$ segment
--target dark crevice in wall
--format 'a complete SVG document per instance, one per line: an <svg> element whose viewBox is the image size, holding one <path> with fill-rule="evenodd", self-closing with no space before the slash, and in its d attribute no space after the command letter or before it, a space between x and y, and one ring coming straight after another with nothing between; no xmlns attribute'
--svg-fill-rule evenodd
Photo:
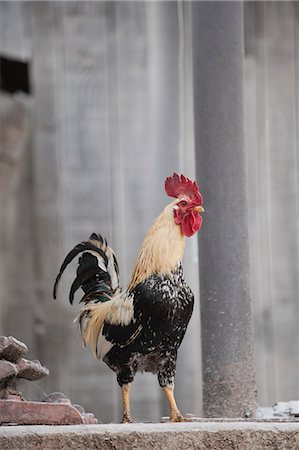
<svg viewBox="0 0 299 450"><path fill-rule="evenodd" d="M0 90L6 92L13 94L17 92L22 92L26 94L31 94L32 90L29 74L29 63L26 61L21 61L6 57L0 55Z"/></svg>

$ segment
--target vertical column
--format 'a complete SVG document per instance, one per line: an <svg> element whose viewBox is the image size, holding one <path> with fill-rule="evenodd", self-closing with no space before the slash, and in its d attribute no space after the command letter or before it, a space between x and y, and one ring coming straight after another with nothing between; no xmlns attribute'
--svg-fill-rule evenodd
<svg viewBox="0 0 299 450"><path fill-rule="evenodd" d="M245 169L243 96L243 63L244 53L243 30L243 4L239 2L192 2L192 19L195 133L197 179L204 197L206 210L204 224L199 238L202 339L203 391L204 415L208 417L249 417L254 415L257 406L256 395L255 362L251 304L249 292L249 270L247 184Z"/></svg>

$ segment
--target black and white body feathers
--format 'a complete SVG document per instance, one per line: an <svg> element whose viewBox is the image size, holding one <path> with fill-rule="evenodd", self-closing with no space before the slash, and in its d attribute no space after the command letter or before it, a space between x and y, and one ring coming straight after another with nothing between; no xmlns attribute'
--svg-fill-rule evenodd
<svg viewBox="0 0 299 450"><path fill-rule="evenodd" d="M194 300L192 292L185 282L181 262L177 262L169 273L162 274L153 273L136 283L129 285L126 291L121 291L119 284L119 273L117 261L113 251L100 235L92 234L89 240L78 245L68 254L62 265L54 286L54 298L56 298L57 287L63 271L72 260L80 254L77 276L70 290L70 302L73 302L75 292L80 286L85 293L81 300L84 304L77 319L80 325L84 345L89 344L95 356L102 359L117 375L118 382L121 386L132 382L137 371L146 371L157 374L160 385L165 386L173 385L176 366L177 351L183 338L192 313Z"/></svg>

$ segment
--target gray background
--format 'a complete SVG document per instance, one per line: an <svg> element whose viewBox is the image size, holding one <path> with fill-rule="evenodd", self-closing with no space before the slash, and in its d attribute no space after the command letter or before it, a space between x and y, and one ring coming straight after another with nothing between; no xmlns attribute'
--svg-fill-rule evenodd
<svg viewBox="0 0 299 450"><path fill-rule="evenodd" d="M63 277L57 302L51 301L53 280L67 251L94 231L100 232L108 238L119 259L123 287L127 284L137 251L145 233L168 199L163 188L164 178L174 171L181 171L191 178L195 176L193 129L193 105L189 2L0 2L0 55L30 62L32 95L0 93L0 287L0 333L15 335L30 347L30 358L38 358L50 369L51 375L36 386L25 388L31 398L43 398L43 392L61 391L96 415L101 421L117 421L120 416L120 392L113 373L102 363L94 361L90 353L82 350L79 333L72 321L79 309L67 303L68 290L75 270L74 264ZM249 2L244 5L245 50L244 57L244 82L246 151L248 179L251 295L254 307L257 371L260 405L299 398L298 255L298 91L299 11L296 2ZM179 355L176 387L178 403L184 412L201 413L201 370L197 241L195 237L188 240L184 264L186 276L197 298L195 311ZM150 375L139 375L133 385L133 411L136 419L157 420L167 411L156 378Z"/></svg>

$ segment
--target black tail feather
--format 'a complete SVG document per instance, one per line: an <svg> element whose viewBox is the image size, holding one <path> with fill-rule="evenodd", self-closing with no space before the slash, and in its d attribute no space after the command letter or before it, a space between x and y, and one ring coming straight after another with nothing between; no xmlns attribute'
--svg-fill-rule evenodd
<svg viewBox="0 0 299 450"><path fill-rule="evenodd" d="M74 247L67 255L62 264L59 272L56 278L53 290L53 298L56 299L58 286L62 275L68 264L77 256L81 253L83 253L79 260L77 272L77 276L72 284L69 295L69 301L73 305L74 296L77 290L81 287L85 294L81 301L87 303L90 301L106 301L110 299L113 294L119 287L119 273L117 261L112 249L108 245L107 240L99 234L94 233L90 236L89 241L82 242Z"/></svg>
<svg viewBox="0 0 299 450"><path fill-rule="evenodd" d="M104 259L106 265L107 263L108 265L108 259L103 250L100 249L91 243L87 241L86 242L82 242L76 246L69 252L64 261L56 278L53 291L53 298L56 299L57 297L57 289L62 275L65 269L70 262L79 254L85 251L90 250L91 250L97 253Z"/></svg>
<svg viewBox="0 0 299 450"><path fill-rule="evenodd" d="M75 293L80 287L82 285L84 286L85 283L93 277L98 274L100 275L103 271L97 266L93 266L95 267L88 267L84 270L79 273L72 284L69 295L69 300L72 305L73 303Z"/></svg>
<svg viewBox="0 0 299 450"><path fill-rule="evenodd" d="M111 289L107 287L104 283L102 283L94 287L87 292L85 294L82 298L79 303L84 303L86 304L92 301L99 302L103 302L107 301L111 299Z"/></svg>

